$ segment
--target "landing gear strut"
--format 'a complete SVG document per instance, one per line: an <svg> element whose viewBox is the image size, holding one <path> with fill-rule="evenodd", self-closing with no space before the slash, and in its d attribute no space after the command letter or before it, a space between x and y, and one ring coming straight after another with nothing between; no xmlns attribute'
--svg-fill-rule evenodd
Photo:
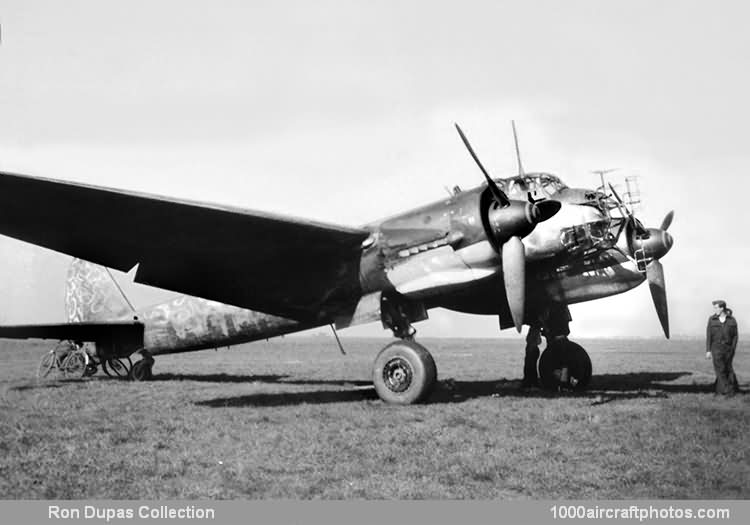
<svg viewBox="0 0 750 525"><path fill-rule="evenodd" d="M381 304L383 325L393 330L394 336L402 340L391 343L382 349L376 358L373 367L373 382L378 396L387 403L406 405L420 402L426 400L437 382L437 369L433 358L426 348L414 341L416 331L411 324L411 319L426 319L426 313L419 306L394 303L384 299Z"/></svg>

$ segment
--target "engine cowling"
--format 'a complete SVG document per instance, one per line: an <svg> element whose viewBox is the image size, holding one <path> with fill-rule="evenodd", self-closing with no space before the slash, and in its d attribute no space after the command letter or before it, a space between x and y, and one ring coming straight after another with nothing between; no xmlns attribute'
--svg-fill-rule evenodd
<svg viewBox="0 0 750 525"><path fill-rule="evenodd" d="M539 222L545 221L557 213L562 205L558 201L546 200L535 202L528 202L512 200L508 206L502 207L494 201L489 202L486 223L495 246L499 251L504 244L513 237L523 238L530 234Z"/></svg>

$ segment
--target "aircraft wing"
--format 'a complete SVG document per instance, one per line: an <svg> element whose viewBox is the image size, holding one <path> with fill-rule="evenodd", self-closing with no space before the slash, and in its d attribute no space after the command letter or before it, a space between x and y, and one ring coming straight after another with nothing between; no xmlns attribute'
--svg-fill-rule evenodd
<svg viewBox="0 0 750 525"><path fill-rule="evenodd" d="M0 338L15 339L45 339L68 340L88 342L106 342L113 341L138 343L143 344L144 324L137 322L126 321L122 322L92 323L93 322L23 325L14 325L0 326Z"/></svg>
<svg viewBox="0 0 750 525"><path fill-rule="evenodd" d="M241 307L299 320L319 319L328 315L330 308L359 289L359 263L362 242L370 235L367 230L334 226L242 209L0 172L0 234L35 244L125 272L138 265L135 281Z"/></svg>

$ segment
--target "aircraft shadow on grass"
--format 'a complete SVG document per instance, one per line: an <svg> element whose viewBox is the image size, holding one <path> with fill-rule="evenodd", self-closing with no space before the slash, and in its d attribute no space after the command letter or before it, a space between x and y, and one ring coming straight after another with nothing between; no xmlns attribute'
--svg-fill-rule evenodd
<svg viewBox="0 0 750 525"><path fill-rule="evenodd" d="M149 381L188 381L207 382L230 383L242 383L263 382L272 383L281 382L288 375L240 375L224 373L206 374L189 374L165 373L163 374L155 374Z"/></svg>
<svg viewBox="0 0 750 525"><path fill-rule="evenodd" d="M458 403L477 398L539 398L576 397L591 399L594 406L620 400L643 398L667 398L668 394L683 393L706 393L714 390L711 383L675 383L673 382L692 375L689 371L675 372L642 372L618 374L606 374L595 376L586 392L559 392L536 389L520 390L518 379L507 379L480 381L457 381L449 378L438 382L429 400L429 404ZM225 373L207 374L188 374L166 373L153 376L152 381L191 381L221 383L250 383L257 382L284 385L338 387L337 389L290 392L261 393L219 398L196 402L198 406L219 407L270 406L284 406L300 404L321 404L345 402L355 402L378 399L370 380L342 380L292 379L287 375L238 375ZM43 384L15 386L13 390L25 390L41 388L58 388L68 383L77 383L81 380L62 380Z"/></svg>
<svg viewBox="0 0 750 525"><path fill-rule="evenodd" d="M20 385L11 387L10 390L22 392L23 391L35 390L40 389L48 389L59 388L64 387L67 381L63 380L57 382L33 383Z"/></svg>
<svg viewBox="0 0 750 525"><path fill-rule="evenodd" d="M643 398L666 398L669 394L682 393L706 393L712 390L712 384L679 383L674 385L668 383L693 374L684 372L646 372L600 375L593 378L589 389L584 392L556 392L539 389L519 390L519 381L506 379L486 381L457 381L450 379L439 381L429 400L429 404L448 403L458 403L477 398L488 397L542 398L571 397L587 398L592 400L592 405L599 405L619 400ZM306 403L319 404L360 401L378 398L374 390L360 388L356 390L321 390L301 392L262 393L214 399L197 402L199 406L218 407L269 406L280 406ZM371 385L370 381L330 380L273 380L279 384L302 385L326 385L343 387L352 386L362 387Z"/></svg>
<svg viewBox="0 0 750 525"><path fill-rule="evenodd" d="M288 375L239 375L223 373L207 374L185 374L165 373L154 375L149 382L188 381L219 383L251 383L255 382L272 383L282 382ZM98 378L59 378L42 382L37 382L21 385L11 387L12 390L19 391L60 388L70 384L78 384L83 382L96 381L110 381L115 378L96 377ZM119 378L123 381L127 378Z"/></svg>
<svg viewBox="0 0 750 525"><path fill-rule="evenodd" d="M167 373L163 374L154 375L150 381L191 381L206 382L249 383L255 382L276 383L295 385L329 385L352 386L360 387L363 386L372 386L372 382L367 380L328 380L306 379L291 379L289 375L237 375L224 373L218 374L180 374Z"/></svg>

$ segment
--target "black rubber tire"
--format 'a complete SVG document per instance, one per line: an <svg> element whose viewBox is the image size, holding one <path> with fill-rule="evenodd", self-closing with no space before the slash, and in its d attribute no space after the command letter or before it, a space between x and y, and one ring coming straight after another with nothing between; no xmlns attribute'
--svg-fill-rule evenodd
<svg viewBox="0 0 750 525"><path fill-rule="evenodd" d="M542 354L539 363L539 375L541 384L544 388L556 390L560 388L577 391L584 391L590 382L592 375L592 366L590 358L585 350L579 345L571 341L564 340L560 341L553 341ZM565 368L567 373L562 373Z"/></svg>
<svg viewBox="0 0 750 525"><path fill-rule="evenodd" d="M61 365L63 371L66 378L72 378L79 379L84 377L86 370L86 358L81 351L73 351L65 358Z"/></svg>
<svg viewBox="0 0 750 525"><path fill-rule="evenodd" d="M424 347L412 341L395 341L382 349L375 360L373 368L373 382L378 395L385 403L404 405L416 403L426 400L437 382L437 368L431 355Z"/></svg>
<svg viewBox="0 0 750 525"><path fill-rule="evenodd" d="M102 368L106 375L110 377L123 379L128 378L133 365L128 357L123 359L114 357L102 361Z"/></svg>
<svg viewBox="0 0 750 525"><path fill-rule="evenodd" d="M39 365L37 372L37 378L42 379L46 378L55 366L56 362L56 356L54 350L53 350L46 353L42 358Z"/></svg>
<svg viewBox="0 0 750 525"><path fill-rule="evenodd" d="M145 359L141 359L134 364L130 371L130 378L135 381L146 381L152 379L152 371L153 361Z"/></svg>

